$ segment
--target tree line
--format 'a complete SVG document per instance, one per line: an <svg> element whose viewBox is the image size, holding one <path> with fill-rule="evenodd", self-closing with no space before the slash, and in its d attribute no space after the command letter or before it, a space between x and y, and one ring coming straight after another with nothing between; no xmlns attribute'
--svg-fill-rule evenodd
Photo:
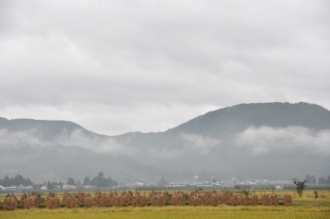
<svg viewBox="0 0 330 219"><path fill-rule="evenodd" d="M319 178L318 183L319 184L330 184L330 175L328 175L327 179L324 177Z"/></svg>
<svg viewBox="0 0 330 219"><path fill-rule="evenodd" d="M318 185L330 184L330 176L329 174L327 178L323 177L321 177L317 180L319 181L317 181L315 176L313 175L307 175L305 178L307 184L320 184Z"/></svg>
<svg viewBox="0 0 330 219"><path fill-rule="evenodd" d="M67 182L66 185L79 186L77 187L84 186L88 186L86 185L98 187L111 187L116 186L118 185L117 181L112 180L112 179L110 176L106 177L105 176L103 172L99 172L97 176L96 176L91 179L87 176L84 178L83 183L79 182L81 181L79 180L76 181L73 177L69 177ZM51 183L49 182L47 187L53 188L57 185L55 183ZM64 186L62 185L64 184L60 185L58 186Z"/></svg>
<svg viewBox="0 0 330 219"><path fill-rule="evenodd" d="M83 183L83 185L89 185L97 187L109 187L118 186L118 183L111 178L110 176L106 177L105 176L103 172L99 172L97 176L90 179L89 177L85 177Z"/></svg>
<svg viewBox="0 0 330 219"><path fill-rule="evenodd" d="M86 176L83 181L83 183L79 182L81 181L79 180L76 181L73 177L68 177L68 181L66 183L60 182L62 181L56 182L51 182L49 179L48 183L44 183L43 185L45 185L46 184L48 189L53 189L59 187L63 187L64 184L80 187L80 186L84 186L88 185L98 187L109 187L118 186L118 185L117 181L112 180L111 176L105 177L105 176L103 172L99 172L97 176L96 176L91 179L90 178ZM37 186L37 184L35 184L28 178L24 178L21 174L20 176L19 174L14 177L8 177L7 175L2 179L0 179L0 183L3 187L18 186L22 185L23 186Z"/></svg>
<svg viewBox="0 0 330 219"><path fill-rule="evenodd" d="M1 185L5 187L9 187L13 185L17 186L22 185L27 186L31 186L33 184L29 178L24 178L21 174L20 176L19 174L14 177L10 177L10 179L7 175L2 179L0 179L0 185Z"/></svg>

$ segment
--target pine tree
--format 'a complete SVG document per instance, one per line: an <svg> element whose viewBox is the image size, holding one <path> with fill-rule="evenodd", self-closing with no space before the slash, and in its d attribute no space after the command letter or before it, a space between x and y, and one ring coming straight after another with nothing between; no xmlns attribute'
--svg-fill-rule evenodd
<svg viewBox="0 0 330 219"><path fill-rule="evenodd" d="M316 184L317 182L316 181L316 177L313 175L312 174L310 181L311 179L310 183L312 184Z"/></svg>
<svg viewBox="0 0 330 219"><path fill-rule="evenodd" d="M91 185L91 181L89 177L85 176L87 177L84 178L83 185Z"/></svg>
<svg viewBox="0 0 330 219"><path fill-rule="evenodd" d="M68 180L67 185L73 185L74 187L75 183L75 180L71 177L69 177Z"/></svg>
<svg viewBox="0 0 330 219"><path fill-rule="evenodd" d="M53 187L50 182L51 181L48 181L47 188L49 190L53 189Z"/></svg>

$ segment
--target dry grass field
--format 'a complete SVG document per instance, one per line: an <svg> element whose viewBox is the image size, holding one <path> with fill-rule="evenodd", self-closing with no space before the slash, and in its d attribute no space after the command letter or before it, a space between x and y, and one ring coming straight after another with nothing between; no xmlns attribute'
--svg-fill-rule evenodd
<svg viewBox="0 0 330 219"><path fill-rule="evenodd" d="M296 218L305 219L330 219L330 211L329 207L278 207L264 207L260 206L256 207L231 207L227 206L209 207L192 207L188 206L184 207L177 207L169 206L167 207L155 207L135 208L131 207L123 208L93 208L87 209L83 208L73 209L59 209L55 210L43 209L18 210L10 212L0 212L0 218L7 219L15 219L19 218L30 219L50 219L54 218L63 219L94 219L110 218L117 219L132 218L143 219L149 218L156 219L195 218L206 218L204 219L221 218L236 219L247 218L284 219Z"/></svg>
<svg viewBox="0 0 330 219"><path fill-rule="evenodd" d="M6 211L0 210L0 219L15 219L19 218L30 219L50 219L55 218L66 219L80 219L89 218L93 219L114 218L131 218L144 219L149 218L155 219L166 218L170 219L181 218L203 218L207 219L218 218L238 219L245 218L286 219L330 219L330 191L318 191L319 198L315 199L313 191L304 191L303 195L301 198L294 194L294 190L289 192L293 197L293 201L291 207L279 206L238 206L234 207L225 205L215 206L217 207L201 206L195 207L189 206L177 207L173 206L155 207L151 206L147 207L132 207L132 206L120 208L115 207L85 208L76 208L70 209L64 208L51 210L51 209L42 208L36 209L17 209L13 211ZM282 195L287 192L278 192L277 194ZM1 203L3 200L3 195L0 199Z"/></svg>

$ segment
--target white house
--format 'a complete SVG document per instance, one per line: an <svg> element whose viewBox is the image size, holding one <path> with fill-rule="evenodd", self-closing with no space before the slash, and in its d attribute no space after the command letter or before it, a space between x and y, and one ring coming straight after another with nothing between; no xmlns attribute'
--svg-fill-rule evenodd
<svg viewBox="0 0 330 219"><path fill-rule="evenodd" d="M68 185L63 185L63 189L76 189L76 186Z"/></svg>

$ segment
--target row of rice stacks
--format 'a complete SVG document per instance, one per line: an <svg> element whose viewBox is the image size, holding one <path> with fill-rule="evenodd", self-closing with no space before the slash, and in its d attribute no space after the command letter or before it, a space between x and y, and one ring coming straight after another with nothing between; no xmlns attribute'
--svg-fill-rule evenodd
<svg viewBox="0 0 330 219"><path fill-rule="evenodd" d="M39 205L41 201L41 195L38 193L33 192L31 193L25 194L25 193L22 195L20 200L23 207L27 209L34 208L38 208Z"/></svg>
<svg viewBox="0 0 330 219"><path fill-rule="evenodd" d="M114 192L104 193L97 191L92 194L80 192L76 194L71 194L66 191L63 195L63 202L66 208L77 208L83 206L88 208L93 207L124 207L131 205L134 207L143 207L149 205L160 207L165 206L166 204L174 206L183 206L187 205L196 206L216 206L220 205L241 206L254 206L258 205L271 206L278 206L281 198L276 195L263 194L260 199L257 195L248 196L244 194L238 194L226 192L218 194L216 191L208 192L202 192L197 190L192 192L188 195L180 191L170 194L167 192L151 192L147 195L144 193L143 195L138 192L134 194L130 191L121 193ZM20 201L23 207L27 209L39 207L41 200L41 195L37 193L31 193L29 194L23 194ZM50 209L55 209L60 208L60 200L55 193L49 193L45 200L46 207ZM8 194L5 198L3 204L3 210L13 210L17 208L17 200L16 196ZM290 206L292 202L292 197L287 194L282 197L284 207L285 206Z"/></svg>
<svg viewBox="0 0 330 219"><path fill-rule="evenodd" d="M46 198L46 207L50 209L55 209L60 208L60 200L55 193L49 193L47 197Z"/></svg>
<svg viewBox="0 0 330 219"><path fill-rule="evenodd" d="M15 210L17 207L17 200L16 196L12 195L10 195L8 194L5 198L3 202L3 209L6 210Z"/></svg>
<svg viewBox="0 0 330 219"><path fill-rule="evenodd" d="M240 194L228 193L217 194L216 191L202 193L196 190L189 195L189 204L192 206L217 206L223 204L233 206L243 205L244 206L255 206L260 204L266 206L271 206L271 205L275 206L279 205L279 197L276 195L272 195L270 196L265 194L261 198L260 203L257 195L248 196L244 194ZM283 202L285 206L291 205L292 199L290 195L285 195L283 198Z"/></svg>

